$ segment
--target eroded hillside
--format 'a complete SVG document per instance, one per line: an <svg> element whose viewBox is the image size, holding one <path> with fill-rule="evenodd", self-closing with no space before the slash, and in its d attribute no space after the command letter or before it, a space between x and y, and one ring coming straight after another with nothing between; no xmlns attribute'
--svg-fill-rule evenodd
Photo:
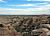
<svg viewBox="0 0 50 36"><path fill-rule="evenodd" d="M1 36L3 36L3 34L4 34L4 36L50 36L50 16L0 16L0 34L1 34ZM7 34L5 35L5 34ZM3 33L4 32L4 33Z"/></svg>

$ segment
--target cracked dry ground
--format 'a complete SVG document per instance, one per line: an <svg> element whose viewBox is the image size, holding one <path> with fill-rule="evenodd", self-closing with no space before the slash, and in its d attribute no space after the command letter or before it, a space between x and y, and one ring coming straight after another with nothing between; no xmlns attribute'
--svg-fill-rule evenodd
<svg viewBox="0 0 50 36"><path fill-rule="evenodd" d="M36 16L0 16L0 36L50 36L50 15L46 16L40 15Z"/></svg>

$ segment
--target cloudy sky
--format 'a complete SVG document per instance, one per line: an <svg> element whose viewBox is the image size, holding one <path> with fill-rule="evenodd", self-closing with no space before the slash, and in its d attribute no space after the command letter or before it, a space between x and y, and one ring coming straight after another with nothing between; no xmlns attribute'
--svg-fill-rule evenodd
<svg viewBox="0 0 50 36"><path fill-rule="evenodd" d="M0 15L37 15L41 14L39 15L44 14L48 14L46 15L50 14L50 0L0 0Z"/></svg>

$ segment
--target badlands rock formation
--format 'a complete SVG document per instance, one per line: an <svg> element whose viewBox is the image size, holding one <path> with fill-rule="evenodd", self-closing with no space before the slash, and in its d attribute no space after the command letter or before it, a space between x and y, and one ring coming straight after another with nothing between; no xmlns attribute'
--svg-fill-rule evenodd
<svg viewBox="0 0 50 36"><path fill-rule="evenodd" d="M41 15L35 16L36 15L32 16L19 16L13 15L15 16L0 16L0 36L50 36L50 15L46 16Z"/></svg>

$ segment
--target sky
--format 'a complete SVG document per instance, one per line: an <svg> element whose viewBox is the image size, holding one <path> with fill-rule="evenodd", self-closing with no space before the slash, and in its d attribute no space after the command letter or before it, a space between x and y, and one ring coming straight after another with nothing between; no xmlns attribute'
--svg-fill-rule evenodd
<svg viewBox="0 0 50 36"><path fill-rule="evenodd" d="M38 15L45 14L49 15L50 13L50 0L0 0L0 15Z"/></svg>

